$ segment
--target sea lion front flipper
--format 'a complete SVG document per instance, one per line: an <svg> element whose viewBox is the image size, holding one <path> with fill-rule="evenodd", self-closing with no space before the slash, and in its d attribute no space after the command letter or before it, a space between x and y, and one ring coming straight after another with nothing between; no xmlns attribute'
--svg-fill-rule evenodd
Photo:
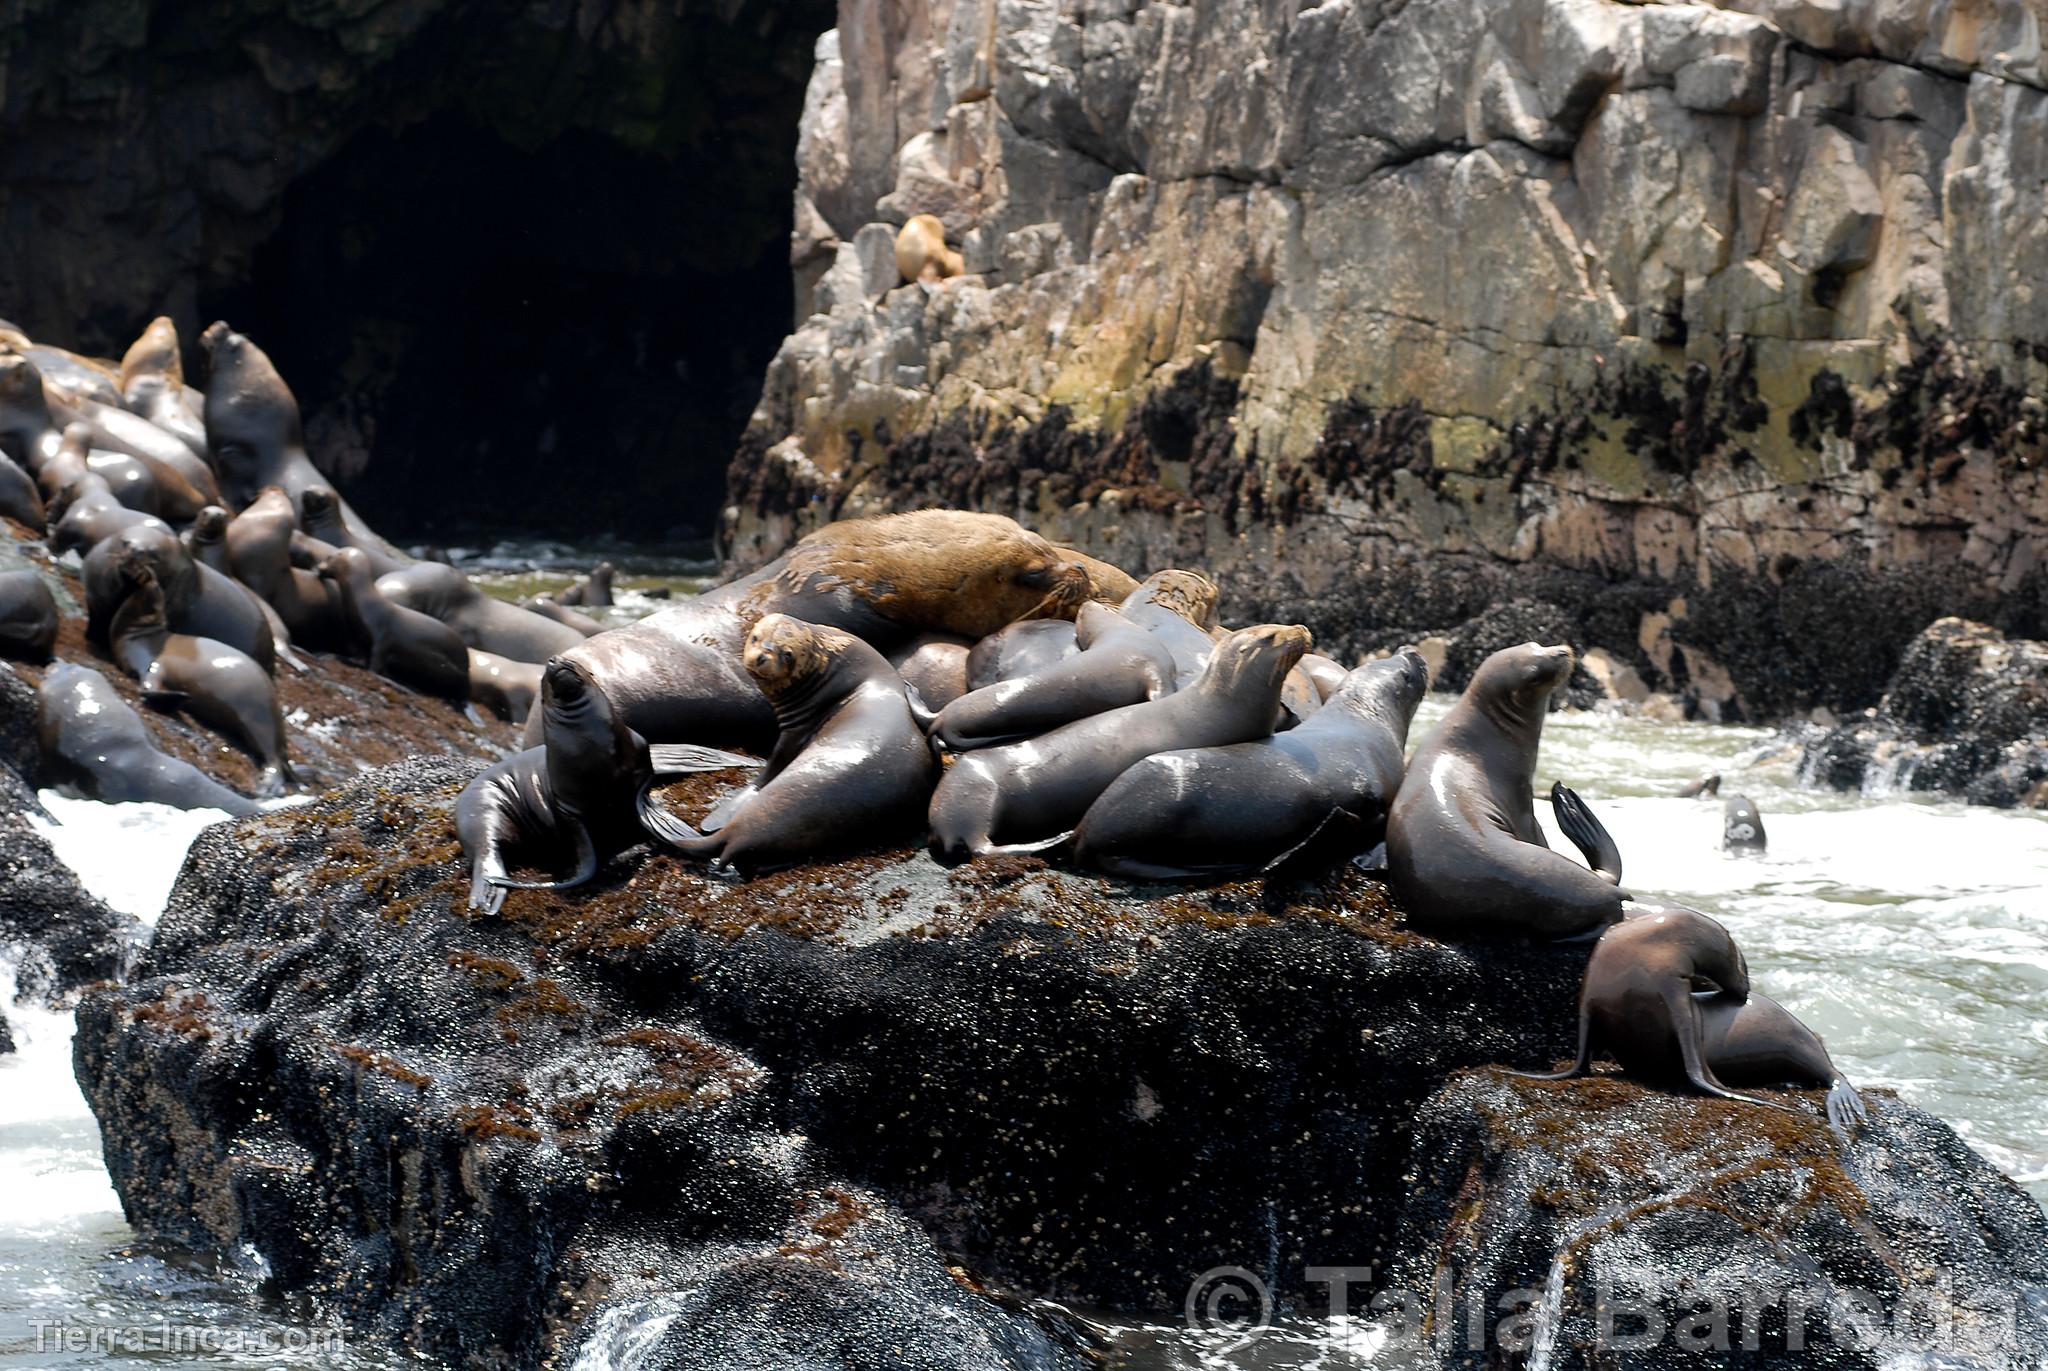
<svg viewBox="0 0 2048 1371"><path fill-rule="evenodd" d="M1561 831L1579 849L1594 872L1617 886L1621 883L1622 863L1617 844L1577 793L1561 783L1554 783L1550 795L1554 815Z"/></svg>
<svg viewBox="0 0 2048 1371"><path fill-rule="evenodd" d="M651 768L657 776L732 769L755 769L762 765L759 759L703 746L684 744L649 744L648 749Z"/></svg>
<svg viewBox="0 0 2048 1371"><path fill-rule="evenodd" d="M585 884L595 876L599 865L594 842L586 826L579 821L565 820L575 846L577 865L570 875L558 880L530 882L513 880L507 875L494 875L489 878L491 885L503 889L569 889Z"/></svg>
<svg viewBox="0 0 2048 1371"><path fill-rule="evenodd" d="M904 684L905 699L914 720L922 731L929 734L938 717L938 711L932 709L915 686L907 681Z"/></svg>
<svg viewBox="0 0 2048 1371"><path fill-rule="evenodd" d="M662 805L655 797L655 778L651 777L640 789L635 804L637 817L643 829L654 841L681 854L696 857L716 857L724 845L717 835L707 835L693 828Z"/></svg>
<svg viewBox="0 0 2048 1371"><path fill-rule="evenodd" d="M759 785L749 785L731 791L721 798L698 824L698 831L705 834L716 833L728 825L740 808L759 792Z"/></svg>

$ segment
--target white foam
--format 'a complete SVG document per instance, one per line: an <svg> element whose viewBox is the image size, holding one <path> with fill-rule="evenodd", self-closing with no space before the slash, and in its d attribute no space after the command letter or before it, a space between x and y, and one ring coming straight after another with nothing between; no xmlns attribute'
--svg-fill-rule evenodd
<svg viewBox="0 0 2048 1371"><path fill-rule="evenodd" d="M32 820L61 860L76 874L82 886L114 908L153 925L162 912L192 842L204 828L231 817L216 808L187 810L156 803L110 804L68 797L46 790L38 797L57 822L54 826L32 815Z"/></svg>

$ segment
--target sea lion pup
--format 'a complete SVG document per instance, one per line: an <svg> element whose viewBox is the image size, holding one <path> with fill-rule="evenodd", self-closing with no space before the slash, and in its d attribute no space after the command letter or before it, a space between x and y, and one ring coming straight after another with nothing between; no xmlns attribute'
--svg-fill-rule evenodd
<svg viewBox="0 0 2048 1371"><path fill-rule="evenodd" d="M1133 880L1182 879L1270 869L1309 848L1345 855L1367 851L1382 841L1388 808L1400 784L1408 726L1428 686L1428 668L1414 648L1355 669L1319 713L1293 730L1229 746L1156 753L1130 766L1091 805L1073 835L1074 863Z"/></svg>
<svg viewBox="0 0 2048 1371"><path fill-rule="evenodd" d="M69 662L58 662L45 673L39 691L37 724L41 766L61 791L108 803L155 802L186 809L215 808L241 818L260 812L258 804L214 781L189 764L156 749L140 716L128 706L98 672Z"/></svg>
<svg viewBox="0 0 2048 1371"><path fill-rule="evenodd" d="M114 613L132 591L134 567L149 566L164 591L171 632L216 639L250 656L266 673L274 674L277 660L276 643L258 599L245 586L193 560L178 537L165 528L136 527L124 529L94 546L84 559L81 575L87 606L87 639L105 645Z"/></svg>
<svg viewBox="0 0 2048 1371"><path fill-rule="evenodd" d="M185 385L176 326L168 316L157 316L123 355L120 372L120 400L126 409L178 438L202 460L208 451L202 414L204 396Z"/></svg>
<svg viewBox="0 0 2048 1371"><path fill-rule="evenodd" d="M1717 795L1723 779L1719 773L1710 773L1701 776L1683 786L1678 790L1677 795L1683 798L1712 797Z"/></svg>
<svg viewBox="0 0 2048 1371"><path fill-rule="evenodd" d="M928 801L937 764L908 708L900 677L880 653L849 633L808 624L782 614L766 614L753 625L742 651L744 666L773 704L781 728L773 752L755 783L739 802L728 807L723 826L708 834L692 829L643 792L640 808L647 833L675 851L745 875L827 854L870 847L914 826Z"/></svg>
<svg viewBox="0 0 2048 1371"><path fill-rule="evenodd" d="M929 722L930 737L939 746L954 753L995 746L1039 735L1069 723L1127 705L1156 699L1175 690L1178 676L1172 655L1162 638L1125 618L1120 612L1095 602L1083 605L1076 623L1077 654L1032 675L1004 681L967 694L941 709Z"/></svg>
<svg viewBox="0 0 2048 1371"><path fill-rule="evenodd" d="M38 572L31 570L0 571L0 657L29 662L45 662L51 657L59 628L58 606L48 584Z"/></svg>
<svg viewBox="0 0 2048 1371"><path fill-rule="evenodd" d="M1768 840L1761 818L1752 801L1745 795L1734 795L1724 803L1723 847L1725 851L1747 855L1761 855L1767 850Z"/></svg>
<svg viewBox="0 0 2048 1371"><path fill-rule="evenodd" d="M429 615L395 604L379 589L368 557L358 548L338 549L322 562L319 574L339 587L345 612L361 627L370 644L368 660L371 671L420 691L463 705L469 701L471 685L469 651L456 631Z"/></svg>
<svg viewBox="0 0 2048 1371"><path fill-rule="evenodd" d="M654 747L625 725L582 665L558 657L543 669L540 711L548 716L549 747L528 749L482 772L457 801L457 833L472 864L470 907L496 914L509 888L570 888L586 883L609 857L644 840L640 800L655 775L757 766L753 759L710 749L675 745ZM571 873L558 881L516 881L509 876L510 862L523 848L550 861L573 860Z"/></svg>
<svg viewBox="0 0 2048 1371"><path fill-rule="evenodd" d="M232 574L277 614L294 642L311 649L341 653L355 652L360 646L357 629L343 607L338 587L312 570L294 565L293 540L297 534L295 509L282 489L274 486L266 489L229 522L222 536Z"/></svg>
<svg viewBox="0 0 2048 1371"><path fill-rule="evenodd" d="M39 534L47 529L47 515L42 494L33 478L10 458L0 453L0 514Z"/></svg>
<svg viewBox="0 0 2048 1371"><path fill-rule="evenodd" d="M1725 926L1701 913L1678 906L1658 906L1609 928L1597 942L1581 982L1577 1052L1573 1064L1559 1073L1529 1074L1531 1079L1562 1080L1589 1074L1594 1055L1605 1051L1629 1073L1663 1083L1685 1083L1703 1094L1779 1108L1784 1107L1730 1090L1730 1080L1740 1084L1797 1083L1826 1086L1828 1121L1840 1131L1866 1115L1858 1095L1829 1059L1819 1038L1775 1002L1752 994L1745 960ZM1713 990L1700 994L1698 982L1710 982Z"/></svg>
<svg viewBox="0 0 2048 1371"><path fill-rule="evenodd" d="M606 608L614 606L613 587L615 568L611 561L599 561L588 576L563 591L559 598L562 605Z"/></svg>
<svg viewBox="0 0 2048 1371"><path fill-rule="evenodd" d="M586 641L585 635L568 626L486 594L456 568L442 563L417 562L400 569L379 574L376 587L395 604L426 614L447 624L470 647L525 663L539 664Z"/></svg>
<svg viewBox="0 0 2048 1371"><path fill-rule="evenodd" d="M1462 696L1415 752L1390 812L1387 834L1390 885L1415 925L1437 934L1521 933L1554 937L1576 936L1621 918L1626 893L1618 886L1619 870L1608 879L1549 849L1530 801L1543 720L1554 692L1567 682L1573 665L1571 648L1530 643L1497 651L1483 663ZM1580 826L1576 813L1566 833Z"/></svg>
<svg viewBox="0 0 2048 1371"><path fill-rule="evenodd" d="M964 261L961 254L947 247L945 229L941 220L931 213L911 216L895 239L895 256L900 274L905 282L935 282L964 274Z"/></svg>
<svg viewBox="0 0 2048 1371"><path fill-rule="evenodd" d="M471 701L482 705L501 719L516 724L524 724L540 691L542 667L538 664L512 660L495 654L471 648L468 653Z"/></svg>
<svg viewBox="0 0 2048 1371"><path fill-rule="evenodd" d="M933 712L942 709L967 693L967 667L972 645L950 634L923 634L887 654L887 659L901 678L915 715L918 703L923 703L926 712L918 718L921 725L927 723Z"/></svg>
<svg viewBox="0 0 2048 1371"><path fill-rule="evenodd" d="M551 596L543 594L530 597L520 602L520 608L576 630L583 637L593 637L607 630L607 625L562 604Z"/></svg>
<svg viewBox="0 0 2048 1371"><path fill-rule="evenodd" d="M1283 681L1311 640L1308 630L1298 625L1265 625L1238 630L1216 648L1205 671L1193 684L1162 698L1101 713L1025 742L964 754L944 775L930 805L930 849L934 859L949 866L990 852L1046 850L1062 841L1100 795L1130 766L1155 753L1202 747L1221 747L1270 735Z"/></svg>
<svg viewBox="0 0 2048 1371"><path fill-rule="evenodd" d="M171 632L167 623L164 592L153 569L141 555L130 550L122 570L131 588L110 625L110 647L115 660L140 684L145 702L157 708L184 712L255 760L263 771L255 793L265 797L281 795L294 777L289 761L283 716L270 676L247 655L218 640Z"/></svg>

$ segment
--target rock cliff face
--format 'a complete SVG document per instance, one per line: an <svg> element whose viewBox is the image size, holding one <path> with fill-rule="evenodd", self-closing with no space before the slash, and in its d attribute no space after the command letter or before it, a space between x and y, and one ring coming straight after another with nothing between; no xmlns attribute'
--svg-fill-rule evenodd
<svg viewBox="0 0 2048 1371"><path fill-rule="evenodd" d="M1937 0L1629 4L1606 0L1364 0L1156 3L1139 0L846 0L819 50L803 118L793 264L810 315L781 348L730 476L726 532L733 561L752 566L829 516L944 501L1002 510L1134 567L1195 563L1223 573L1240 615L1304 610L1361 645L1451 625L1515 594L1556 605L1595 644L1712 716L1874 703L1909 637L1945 611L2042 637L2048 512L2048 74L2038 5ZM920 211L942 218L970 273L940 285L900 286L887 247L894 225Z"/></svg>

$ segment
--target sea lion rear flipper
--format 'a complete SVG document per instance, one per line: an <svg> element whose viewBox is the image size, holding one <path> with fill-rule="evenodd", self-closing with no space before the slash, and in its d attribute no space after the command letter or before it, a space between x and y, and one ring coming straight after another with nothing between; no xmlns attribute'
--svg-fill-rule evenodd
<svg viewBox="0 0 2048 1371"><path fill-rule="evenodd" d="M650 744L648 748L651 769L657 776L732 769L755 769L762 763L755 758L702 746L683 744Z"/></svg>
<svg viewBox="0 0 2048 1371"><path fill-rule="evenodd" d="M707 835L693 828L659 803L654 794L655 780L651 777L641 787L636 800L636 813L643 830L655 841L672 850L692 857L716 857L723 845L716 835Z"/></svg>
<svg viewBox="0 0 2048 1371"><path fill-rule="evenodd" d="M758 785L748 785L732 791L721 798L699 823L698 831L705 834L716 833L727 825L742 806L759 791Z"/></svg>
<svg viewBox="0 0 2048 1371"><path fill-rule="evenodd" d="M1688 983L1680 982L1674 991L1667 993L1671 1021L1677 1036L1684 1073L1689 1083L1700 1093L1727 1100L1742 1102L1791 1113L1798 1112L1785 1105L1733 1091L1719 1081L1704 1060L1701 1050L1702 1027L1699 1017L1699 1010Z"/></svg>
<svg viewBox="0 0 2048 1371"><path fill-rule="evenodd" d="M1526 1079L1542 1081L1555 1081L1572 1079L1589 1074L1591 1045L1591 1016L1582 991L1580 1006L1576 1055L1572 1065L1562 1071L1547 1073L1532 1073L1509 1069L1511 1074Z"/></svg>
<svg viewBox="0 0 2048 1371"><path fill-rule="evenodd" d="M185 707L189 702L190 697L188 693L179 690L145 688L140 692L143 702L153 708L165 712L175 712Z"/></svg>
<svg viewBox="0 0 2048 1371"><path fill-rule="evenodd" d="M1050 838L1033 842L987 846L976 852L975 856L1030 855L1043 856L1069 846L1074 838L1075 830L1069 830Z"/></svg>
<svg viewBox="0 0 2048 1371"><path fill-rule="evenodd" d="M1825 1103L1829 1123L1836 1133L1846 1138L1855 1127L1868 1122L1867 1110L1854 1086L1846 1078L1838 1077L1830 1083Z"/></svg>
<svg viewBox="0 0 2048 1371"><path fill-rule="evenodd" d="M913 718L921 730L929 734L938 717L938 711L932 709L915 686L906 680L903 686L907 705Z"/></svg>
<svg viewBox="0 0 2048 1371"><path fill-rule="evenodd" d="M1550 796L1555 817L1561 831L1579 849L1594 872L1618 886L1621 882L1622 866L1618 845L1576 792L1560 783L1554 783Z"/></svg>
<svg viewBox="0 0 2048 1371"><path fill-rule="evenodd" d="M569 889L585 884L595 876L599 865L594 842L586 826L576 820L565 820L575 844L577 866L568 876L559 880L528 882L512 880L509 875L495 874L487 878L492 886L502 889Z"/></svg>

